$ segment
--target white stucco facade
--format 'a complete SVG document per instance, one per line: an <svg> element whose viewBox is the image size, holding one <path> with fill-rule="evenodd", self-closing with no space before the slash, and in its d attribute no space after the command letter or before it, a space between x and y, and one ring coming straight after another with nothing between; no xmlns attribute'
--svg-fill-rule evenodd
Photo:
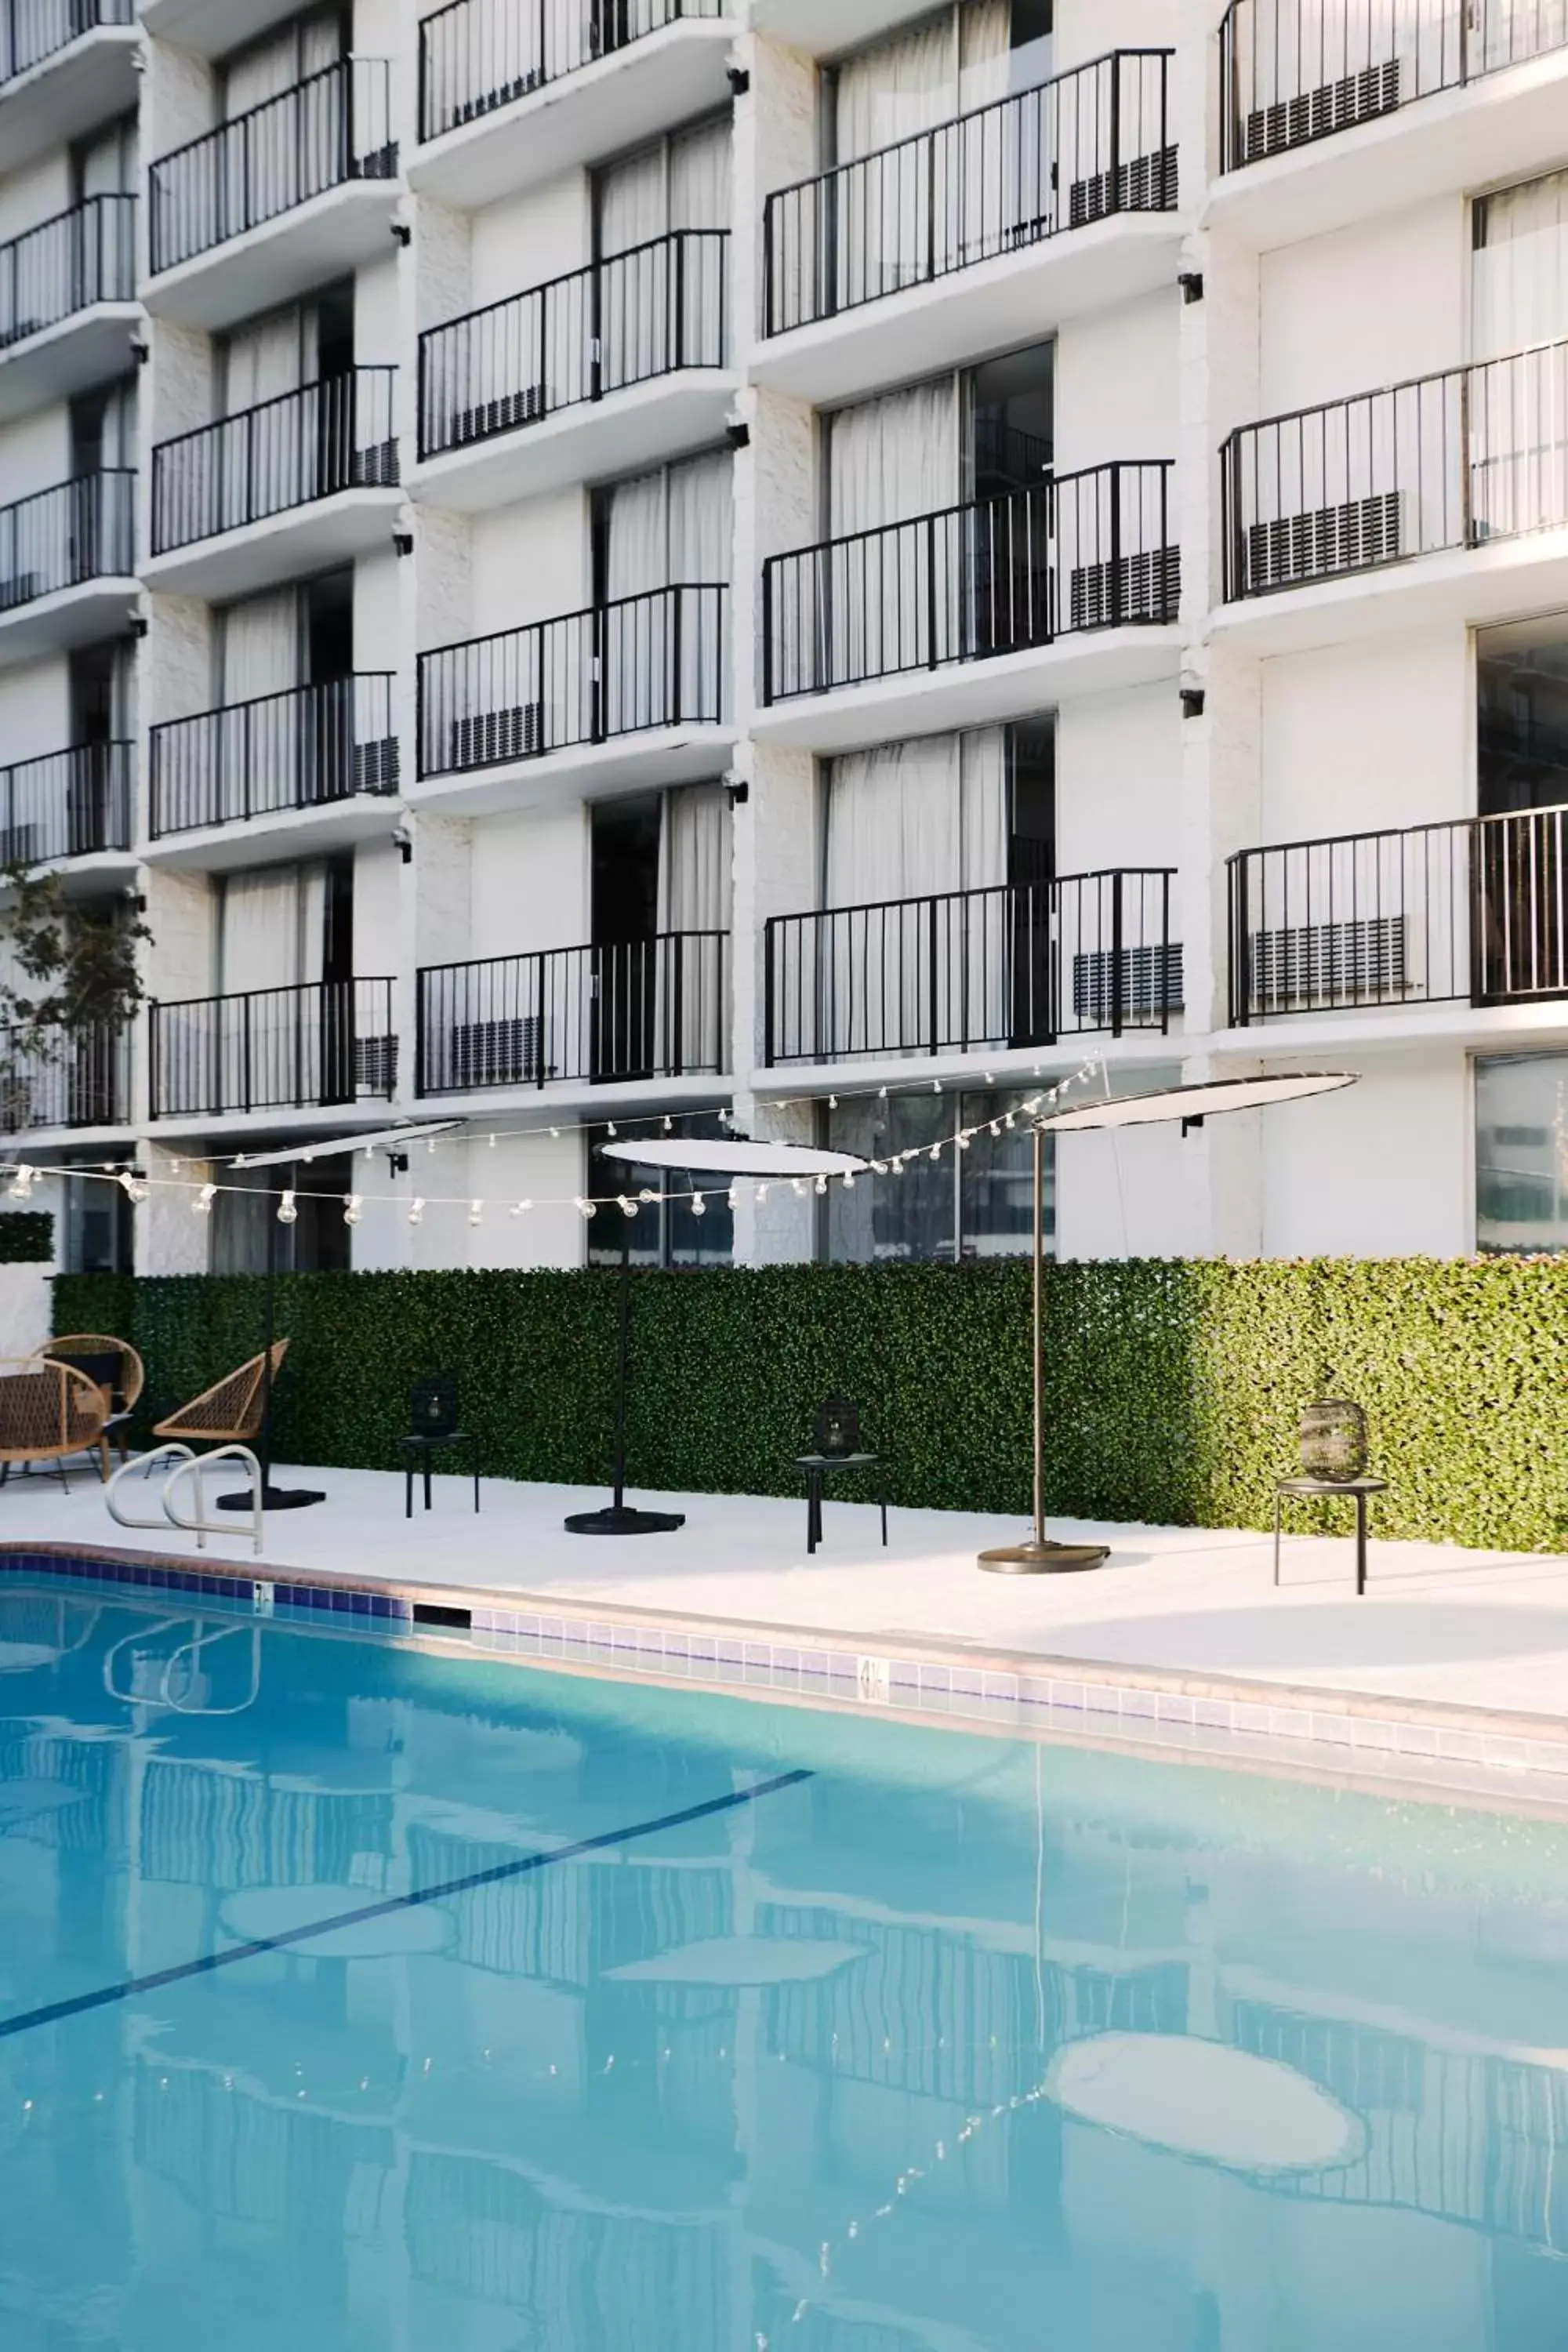
<svg viewBox="0 0 1568 2352"><path fill-rule="evenodd" d="M1263 1069L1342 1066L1360 1082L1338 1099L1191 1134L1063 1140L1055 1176L1060 1255L1461 1253L1510 1239L1478 1166L1478 1063L1535 1056L1498 1148L1533 1240L1553 1239L1568 1039L1568 204L1521 194L1568 172L1568 47L1443 69L1358 51L1349 75L1276 65L1264 33L1286 0L1056 0L1052 11L969 0L934 18L877 0L648 0L569 10L538 58L514 0L489 0L488 37L397 0L289 16L271 0L153 1L68 43L55 65L57 139L39 152L37 68L0 86L0 244L119 196L135 199L133 282L82 281L0 338L0 781L67 814L31 843L104 907L144 904L148 1002L112 1083L62 1080L3 1149L37 1161L221 1174L225 1158L441 1117L462 1124L434 1155L354 1161L354 1266L581 1264L589 1128L727 1116L746 1132L850 1141L847 1106L888 1097L1002 1103L1100 1058L1118 1087ZM836 1244L811 1203L743 1200L734 1213L737 1258L794 1257ZM140 1271L205 1267L211 1228L174 1194L135 1220ZM79 521L84 476L135 474L130 562ZM125 823L79 814L91 745L129 778ZM75 497L64 555L21 511L62 485ZM960 812L944 835L923 800L941 743ZM879 68L867 47L926 28L927 48ZM957 66L944 99L929 27L949 26ZM926 393L925 444L885 398Z"/></svg>

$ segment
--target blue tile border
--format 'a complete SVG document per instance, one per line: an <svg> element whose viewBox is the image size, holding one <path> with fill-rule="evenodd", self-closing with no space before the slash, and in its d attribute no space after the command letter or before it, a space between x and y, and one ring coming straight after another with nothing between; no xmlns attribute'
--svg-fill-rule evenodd
<svg viewBox="0 0 1568 2352"><path fill-rule="evenodd" d="M1221 1759L1287 1756L1305 1769L1404 1771L1425 1777L1444 1767L1493 1782L1542 1775L1547 1795L1568 1797L1568 1724L1488 1714L1406 1703L1251 1685L1199 1691L1148 1672L1137 1682L1084 1662L933 1658L876 1648L873 1634L860 1654L830 1647L796 1631L777 1641L762 1629L654 1622L525 1606L454 1588L392 1590L252 1571L195 1570L163 1559L0 1544L0 1576L59 1579L97 1586L185 1595L294 1623L354 1620L353 1630L443 1642L467 1655L698 1684L739 1694L778 1694L811 1703L1002 1729L1035 1730ZM467 1627L419 1622L418 1608L429 1604L470 1611Z"/></svg>

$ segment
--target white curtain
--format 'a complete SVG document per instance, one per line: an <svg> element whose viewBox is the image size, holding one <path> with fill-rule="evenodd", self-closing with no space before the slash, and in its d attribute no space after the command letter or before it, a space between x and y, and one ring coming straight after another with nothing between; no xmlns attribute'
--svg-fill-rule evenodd
<svg viewBox="0 0 1568 2352"><path fill-rule="evenodd" d="M220 934L220 992L226 996L250 991L290 988L306 976L302 967L300 868L289 866L227 875L224 877Z"/></svg>
<svg viewBox="0 0 1568 2352"><path fill-rule="evenodd" d="M1471 508L1478 533L1517 533L1568 521L1568 172L1559 172L1477 200L1472 278L1472 352L1484 364L1471 370L1469 384Z"/></svg>
<svg viewBox="0 0 1568 2352"><path fill-rule="evenodd" d="M728 795L721 785L709 784L671 791L665 793L659 842L658 919L661 933L729 932L731 898L731 820ZM720 941L669 937L660 951L658 1034L668 1067L693 1068L712 1056L712 1039L720 1033L723 1007L718 1001L728 959Z"/></svg>
<svg viewBox="0 0 1568 2352"><path fill-rule="evenodd" d="M945 10L941 16L868 48L839 65L836 78L834 124L836 162L841 164L886 147L949 118L954 112L957 91L957 64L954 16L964 11Z"/></svg>
<svg viewBox="0 0 1568 2352"><path fill-rule="evenodd" d="M256 1094L270 1088L273 1099L310 1099L321 1092L324 1023L316 1003L282 992L322 979L327 893L325 865L318 862L236 873L225 877L220 924L220 990L224 1002L216 1009L222 1060L231 1084L239 1080L244 1056Z"/></svg>
<svg viewBox="0 0 1568 2352"><path fill-rule="evenodd" d="M342 108L342 77L333 77L287 104L273 106L255 119L247 138L236 137L224 153L226 231L269 218L295 205L336 176L339 125ZM336 11L325 11L259 41L229 61L223 79L224 119L228 121L278 99L331 66L342 52L342 29Z"/></svg>
<svg viewBox="0 0 1568 2352"><path fill-rule="evenodd" d="M315 440L293 403L284 409L265 406L312 380L315 371L315 310L307 307L279 311L232 333L225 347L223 372L225 415L231 422L221 438L218 529L225 530L254 518L254 508L275 512L301 501L307 493L308 469L317 462Z"/></svg>
<svg viewBox="0 0 1568 2352"><path fill-rule="evenodd" d="M722 687L722 627L731 537L731 461L726 452L717 452L615 485L609 498L605 593L614 608L605 623L605 691L611 732L718 715ZM679 597L654 597L649 592L683 584L689 592Z"/></svg>
<svg viewBox="0 0 1568 2352"><path fill-rule="evenodd" d="M823 966L816 979L829 1052L928 1049L933 1006L943 1045L997 1036L1005 957L1002 899L963 901L950 894L985 889L1005 880L1007 786L1005 729L913 740L835 759L827 770L823 905L844 911L817 927Z"/></svg>
<svg viewBox="0 0 1568 2352"><path fill-rule="evenodd" d="M716 234L684 236L679 258L670 257L677 275L670 292L671 318L679 331L679 344L671 358L688 365L715 366L727 360L725 304L727 242ZM672 230L714 232L728 229L731 211L731 126L728 115L699 125L669 142L668 225Z"/></svg>
<svg viewBox="0 0 1568 2352"><path fill-rule="evenodd" d="M291 586L232 604L218 614L220 696L224 705L232 705L290 688L300 682L300 626L298 590Z"/></svg>
<svg viewBox="0 0 1568 2352"><path fill-rule="evenodd" d="M834 123L837 162L842 166L836 182L836 274L837 306L846 308L919 280L932 272L932 236L947 233L933 210L932 143L913 136L952 118L956 109L958 84L957 36L953 12L950 12L844 62L837 75Z"/></svg>
<svg viewBox="0 0 1568 2352"><path fill-rule="evenodd" d="M828 423L828 533L834 544L821 561L818 611L809 616L822 635L817 674L824 684L845 684L952 657L961 589L961 541L955 517L937 525L928 520L954 504L959 486L958 404L954 379L946 376L834 413ZM791 606L790 625L807 618ZM933 614L940 641L930 643Z"/></svg>
<svg viewBox="0 0 1568 2352"><path fill-rule="evenodd" d="M648 379L668 366L668 248L649 242L663 237L668 226L667 149L661 141L601 171L596 184L598 245L604 268L600 283L600 328L602 383L606 391Z"/></svg>
<svg viewBox="0 0 1568 2352"><path fill-rule="evenodd" d="M216 732L217 805L213 821L249 811L292 806L299 799L300 766L304 740L295 702L258 699L283 695L300 681L299 591L289 586L231 605L218 614L218 692L224 713L208 723Z"/></svg>
<svg viewBox="0 0 1568 2352"><path fill-rule="evenodd" d="M729 227L731 208L731 125L728 114L702 122L669 141L668 224L671 228L716 230Z"/></svg>

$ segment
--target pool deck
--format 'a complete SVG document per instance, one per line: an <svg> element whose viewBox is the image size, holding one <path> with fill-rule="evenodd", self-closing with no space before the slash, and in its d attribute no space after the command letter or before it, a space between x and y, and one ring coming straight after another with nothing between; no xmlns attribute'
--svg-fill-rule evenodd
<svg viewBox="0 0 1568 2352"><path fill-rule="evenodd" d="M561 1525L565 1513L602 1502L599 1490L486 1480L479 1516L460 1478L437 1479L434 1511L405 1519L400 1475L291 1468L279 1480L325 1489L324 1506L268 1519L262 1559L272 1570L552 1608L601 1619L712 1628L925 1659L1084 1663L1175 1692L1332 1693L1352 1716L1374 1707L1513 1728L1550 1740L1568 1723L1568 1559L1372 1540L1367 1596L1354 1597L1350 1538L1287 1538L1281 1590L1272 1588L1270 1538L1251 1533L1053 1522L1053 1533L1110 1543L1109 1565L1089 1575L1019 1579L979 1573L975 1553L1026 1532L1003 1517L894 1509L885 1551L873 1508L828 1501L824 1547L808 1559L801 1500L702 1496L631 1496L688 1516L680 1532L635 1538L574 1538ZM63 1544L91 1551L191 1559L195 1538L117 1528L95 1478L75 1471L68 1492L40 1473L0 1491L0 1547ZM248 1574L250 1544L226 1533L208 1546L205 1563Z"/></svg>

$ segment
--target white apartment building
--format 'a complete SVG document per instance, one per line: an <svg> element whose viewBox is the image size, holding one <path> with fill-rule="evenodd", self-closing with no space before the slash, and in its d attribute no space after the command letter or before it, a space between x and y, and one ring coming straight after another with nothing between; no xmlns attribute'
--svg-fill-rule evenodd
<svg viewBox="0 0 1568 2352"><path fill-rule="evenodd" d="M1345 1067L1361 1082L1338 1097L1192 1130L1061 1139L1054 1158L1056 1246L1063 1255L1454 1252L1562 1246L1568 1221L1568 0L0 0L0 829L7 856L58 864L69 891L145 917L148 1005L131 1035L89 1035L11 1076L12 1155L228 1182L226 1161L438 1118L460 1122L436 1151L300 1163L300 1266L576 1265L620 1237L578 1213L605 1129L810 1136L884 1159L991 1118L1092 1060L1117 1088L1279 1068ZM822 1202L784 1189L638 1216L641 1258L983 1257L1025 1242L1026 1138L1009 1129ZM267 1206L70 1184L63 1262L163 1273L257 1264Z"/></svg>

